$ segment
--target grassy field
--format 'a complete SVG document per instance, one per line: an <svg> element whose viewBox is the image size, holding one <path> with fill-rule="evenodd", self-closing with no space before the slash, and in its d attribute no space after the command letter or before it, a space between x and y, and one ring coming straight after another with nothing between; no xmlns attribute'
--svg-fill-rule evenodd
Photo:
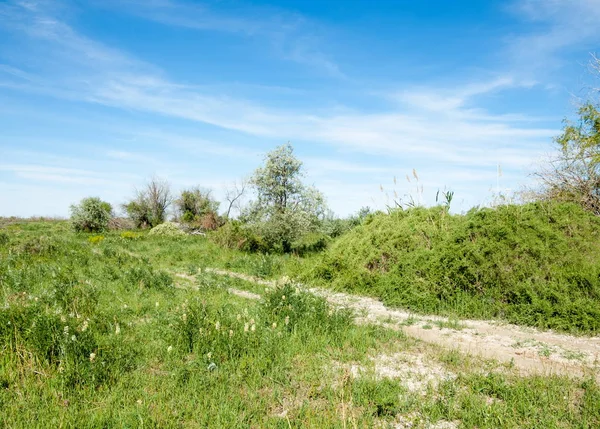
<svg viewBox="0 0 600 429"><path fill-rule="evenodd" d="M292 256L249 255L222 249L202 237L160 238L137 232L113 232L102 235L74 234L65 221L18 222L4 223L0 229L0 409L4 427L405 427L480 427L594 428L600 426L600 390L594 380L559 377L519 377L511 368L427 345L380 327L355 325L349 311L330 308L324 300L297 289L291 282L269 290L234 279L217 277L201 270L207 267L219 267L263 277L304 272L319 256L301 260ZM260 301L245 300L227 292L231 288L250 289L263 295ZM403 361L411 371L402 372L389 361Z"/></svg>

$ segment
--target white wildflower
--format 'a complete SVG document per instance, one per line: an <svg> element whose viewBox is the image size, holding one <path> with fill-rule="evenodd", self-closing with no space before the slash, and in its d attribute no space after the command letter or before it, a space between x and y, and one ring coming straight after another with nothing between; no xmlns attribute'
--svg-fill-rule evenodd
<svg viewBox="0 0 600 429"><path fill-rule="evenodd" d="M251 327L251 331L254 332L256 328L256 325L253 324Z"/></svg>
<svg viewBox="0 0 600 429"><path fill-rule="evenodd" d="M207 358L210 359L212 358L212 352L208 352L210 353L207 353Z"/></svg>
<svg viewBox="0 0 600 429"><path fill-rule="evenodd" d="M285 325L288 325L290 320L288 315L287 317L286 315L285 321Z"/></svg>
<svg viewBox="0 0 600 429"><path fill-rule="evenodd" d="M232 337L234 332L232 331L234 330L229 330L229 337Z"/></svg>
<svg viewBox="0 0 600 429"><path fill-rule="evenodd" d="M159 303L157 300L155 303L155 307L158 308L159 307Z"/></svg>
<svg viewBox="0 0 600 429"><path fill-rule="evenodd" d="M240 315L242 314L237 314L236 318L238 322L239 321L240 321L242 316Z"/></svg>
<svg viewBox="0 0 600 429"><path fill-rule="evenodd" d="M63 331L65 335L68 335L69 333L69 327L68 325L64 327Z"/></svg>
<svg viewBox="0 0 600 429"><path fill-rule="evenodd" d="M220 323L218 320L215 324L215 328L218 332L220 329Z"/></svg>
<svg viewBox="0 0 600 429"><path fill-rule="evenodd" d="M173 347L172 346L168 346L167 351L168 352L170 353L173 349Z"/></svg>
<svg viewBox="0 0 600 429"><path fill-rule="evenodd" d="M117 322L115 329L115 334L118 335L119 335L121 331L120 328L120 326Z"/></svg>
<svg viewBox="0 0 600 429"><path fill-rule="evenodd" d="M71 339L74 343L76 341L76 337L77 336L73 335L72 334Z"/></svg>
<svg viewBox="0 0 600 429"><path fill-rule="evenodd" d="M95 360L96 356L96 354L92 352L89 357L90 362L93 362Z"/></svg>
<svg viewBox="0 0 600 429"><path fill-rule="evenodd" d="M275 322L273 322L272 327L274 329L278 328L277 327L277 323Z"/></svg>
<svg viewBox="0 0 600 429"><path fill-rule="evenodd" d="M245 323L244 326L244 332L248 332L249 328L249 323Z"/></svg>

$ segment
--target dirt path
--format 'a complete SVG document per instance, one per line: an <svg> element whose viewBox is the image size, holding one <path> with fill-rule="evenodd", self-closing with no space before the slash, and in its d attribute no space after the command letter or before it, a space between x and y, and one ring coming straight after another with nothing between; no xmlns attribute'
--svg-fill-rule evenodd
<svg viewBox="0 0 600 429"><path fill-rule="evenodd" d="M444 317L413 314L399 309L386 308L380 301L372 298L342 293L320 288L304 288L307 290L326 299L334 306L348 307L356 311L358 323L377 324L392 329L401 330L410 336L451 349L457 349L465 353L484 357L511 364L523 374L561 374L577 376L592 375L600 382L600 337L580 337L513 325L495 321L471 320L450 320ZM266 286L274 286L276 282L259 279L248 275L217 269L208 268L206 272L224 276L234 277ZM230 292L245 298L260 299L259 295L230 288Z"/></svg>

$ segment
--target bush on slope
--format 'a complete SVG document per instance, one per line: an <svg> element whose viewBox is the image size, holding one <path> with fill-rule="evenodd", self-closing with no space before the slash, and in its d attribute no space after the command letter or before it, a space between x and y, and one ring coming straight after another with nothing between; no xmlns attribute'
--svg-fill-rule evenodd
<svg viewBox="0 0 600 429"><path fill-rule="evenodd" d="M472 210L464 215L450 215L444 207L418 208L379 215L337 240L314 267L304 274L306 280L331 282L333 286L378 296L389 304L424 312L433 312L471 317L498 317L517 323L575 332L600 332L600 219L584 211L574 204L532 203L524 205L509 205L491 209Z"/></svg>

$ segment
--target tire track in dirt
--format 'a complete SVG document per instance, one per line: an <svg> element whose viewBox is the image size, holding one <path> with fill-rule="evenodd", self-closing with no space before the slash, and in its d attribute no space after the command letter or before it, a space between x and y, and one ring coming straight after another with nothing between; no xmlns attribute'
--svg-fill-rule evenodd
<svg viewBox="0 0 600 429"><path fill-rule="evenodd" d="M444 317L429 315L419 315L399 309L387 308L381 301L372 298L299 285L303 289L326 299L330 304L340 307L347 307L355 311L357 323L374 324L403 332L407 335L449 349L457 349L464 353L495 360L512 365L523 375L532 374L550 375L554 374L574 376L592 376L600 383L600 337L581 337L508 324L497 321L473 320L450 320ZM248 275L219 269L207 268L204 272L236 278L269 287L277 285L277 281L269 281ZM228 292L250 299L260 299L260 295L240 290L230 288ZM181 277L194 277L183 275L177 275Z"/></svg>

